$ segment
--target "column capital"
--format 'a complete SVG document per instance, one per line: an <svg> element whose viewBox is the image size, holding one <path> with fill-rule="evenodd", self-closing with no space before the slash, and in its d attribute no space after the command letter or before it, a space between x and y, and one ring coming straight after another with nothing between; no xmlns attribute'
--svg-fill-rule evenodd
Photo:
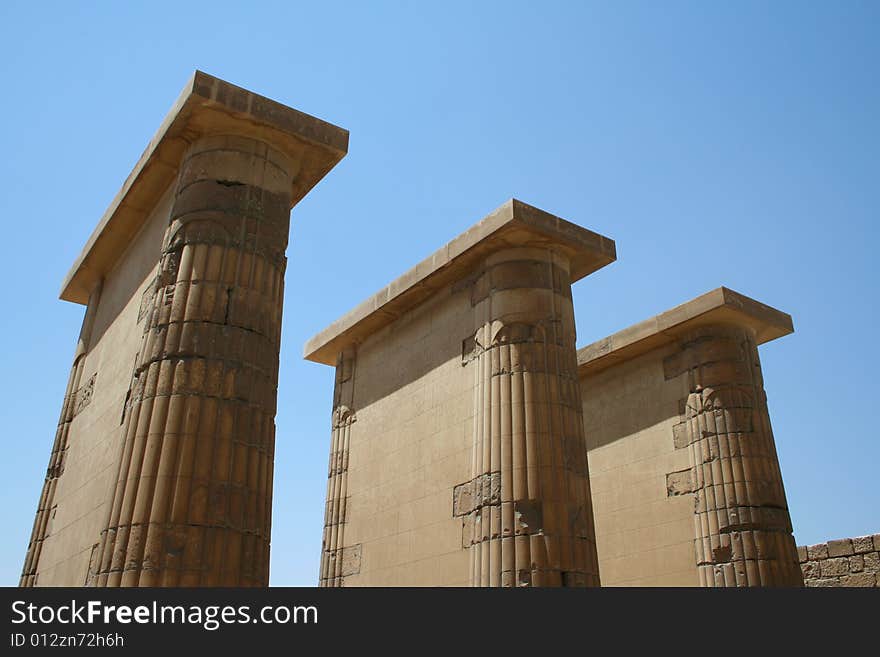
<svg viewBox="0 0 880 657"><path fill-rule="evenodd" d="M794 332L792 316L725 287L719 287L694 299L579 349L577 353L579 373L581 377L599 372L611 366L633 358L662 345L680 340L695 330L705 327L726 325L745 329L754 335L755 342L759 345Z"/></svg>
<svg viewBox="0 0 880 657"><path fill-rule="evenodd" d="M297 164L298 174L292 181L291 207L300 201L348 152L348 131L197 70L189 80L83 248L63 282L60 294L62 300L85 304L95 281L109 271L137 232L146 221L176 177L187 148L196 140L209 135L236 135L265 142Z"/></svg>
<svg viewBox="0 0 880 657"><path fill-rule="evenodd" d="M615 242L606 237L515 199L511 199L309 340L304 346L304 359L328 365L335 365L338 353L350 345L358 343L418 305L444 286L469 278L492 254L519 247L548 249L558 252L568 263L570 284L617 260Z"/></svg>

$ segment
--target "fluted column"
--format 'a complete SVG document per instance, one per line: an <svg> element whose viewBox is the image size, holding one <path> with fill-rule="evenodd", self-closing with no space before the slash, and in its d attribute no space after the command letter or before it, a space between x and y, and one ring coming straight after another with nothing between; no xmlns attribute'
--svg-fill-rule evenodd
<svg viewBox="0 0 880 657"><path fill-rule="evenodd" d="M509 248L487 257L471 292L478 326L475 333L474 386L475 420L473 430L472 480L456 488L457 508L464 512L464 529L470 555L470 578L473 586L597 586L599 581L575 348L575 329L570 289L569 262L563 255L545 248Z"/></svg>
<svg viewBox="0 0 880 657"><path fill-rule="evenodd" d="M326 496L325 518L323 530L321 564L319 579L319 587L339 587L343 585L345 575L349 573L344 568L345 528L347 500L349 454L352 424L357 420L353 407L354 373L356 365L356 353L354 348L349 348L339 355L337 362L333 402L330 458L328 472L328 482Z"/></svg>
<svg viewBox="0 0 880 657"><path fill-rule="evenodd" d="M768 412L756 342L749 329L732 326L711 326L695 330L684 337L679 355L687 372L688 393L685 416L695 495L695 549L701 584L707 586L799 586L803 583Z"/></svg>
<svg viewBox="0 0 880 657"><path fill-rule="evenodd" d="M131 402L126 413L123 452L100 545L94 584L101 586L266 586L268 582L276 398L285 259L291 202L291 182L297 166L284 155L261 141L230 135L201 136L189 148L180 168L142 350L136 367Z"/></svg>
<svg viewBox="0 0 880 657"><path fill-rule="evenodd" d="M90 345L92 329L100 298L102 286L100 280L91 293L81 328L64 398L48 467L38 506L19 585L23 587L35 586L43 544L48 535L50 521L54 510L56 488L64 470L68 447L68 437L71 423L84 400L78 399L84 365L84 361Z"/></svg>

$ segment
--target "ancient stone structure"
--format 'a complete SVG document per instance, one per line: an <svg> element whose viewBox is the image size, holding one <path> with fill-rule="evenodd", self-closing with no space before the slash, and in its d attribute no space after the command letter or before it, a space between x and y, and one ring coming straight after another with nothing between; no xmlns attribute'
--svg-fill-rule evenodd
<svg viewBox="0 0 880 657"><path fill-rule="evenodd" d="M569 285L568 262L556 253L560 245L535 247L526 235L513 247L486 228L528 214L547 219L539 239L546 242L552 225L568 236L581 229L513 200L306 344L306 358L338 367L321 585L448 584L484 586L581 585L608 585L799 586L802 582L763 386L756 345L792 332L791 317L723 287L582 349L575 355ZM491 255L465 258L477 246Z"/></svg>
<svg viewBox="0 0 880 657"><path fill-rule="evenodd" d="M320 584L325 586L354 585L590 586L599 583L577 370L571 284L616 259L613 241L515 200L511 200L315 337L304 347L307 359L336 366L331 454Z"/></svg>
<svg viewBox="0 0 880 657"><path fill-rule="evenodd" d="M63 285L61 299L88 305L21 580L22 585L170 586L183 585L267 586L268 582L275 411L284 273L290 210L347 152L348 133L341 129L197 71L97 227Z"/></svg>
<svg viewBox="0 0 880 657"><path fill-rule="evenodd" d="M791 317L723 287L718 289L578 351L592 481L601 573L605 584L737 586L802 585L796 551L763 388L757 345L792 332Z"/></svg>
<svg viewBox="0 0 880 657"><path fill-rule="evenodd" d="M802 586L876 586L877 535L796 549L763 384L757 346L793 332L790 316L721 287L577 351L571 285L616 259L614 241L512 199L306 343L305 358L336 367L319 585L592 586ZM348 132L197 71L94 232L63 285L61 298L87 305L20 585L167 586L266 586L268 580L279 341L290 210L347 153Z"/></svg>
<svg viewBox="0 0 880 657"><path fill-rule="evenodd" d="M815 545L797 547L798 555L805 583L809 587L880 587L880 534L833 540Z"/></svg>

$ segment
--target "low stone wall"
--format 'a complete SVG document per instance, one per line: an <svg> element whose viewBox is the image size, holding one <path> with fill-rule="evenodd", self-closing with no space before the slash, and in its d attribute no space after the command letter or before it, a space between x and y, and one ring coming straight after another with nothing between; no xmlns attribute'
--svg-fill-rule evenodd
<svg viewBox="0 0 880 657"><path fill-rule="evenodd" d="M806 587L880 587L880 534L834 540L814 545L798 547L798 555Z"/></svg>

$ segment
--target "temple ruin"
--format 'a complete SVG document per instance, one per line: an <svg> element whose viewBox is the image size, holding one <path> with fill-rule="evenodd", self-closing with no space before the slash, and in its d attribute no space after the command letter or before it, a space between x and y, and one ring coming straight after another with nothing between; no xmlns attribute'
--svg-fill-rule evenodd
<svg viewBox="0 0 880 657"><path fill-rule="evenodd" d="M320 586L800 586L811 583L875 586L880 535L796 548L765 395L758 347L794 331L790 316L723 287L578 350L571 285L617 259L615 241L520 201L510 200L308 341L304 357L336 368L329 425L329 462L319 580ZM268 586L273 470L281 318L290 211L347 153L348 131L196 71L106 212L62 285L61 298L86 308L20 582L21 586Z"/></svg>

